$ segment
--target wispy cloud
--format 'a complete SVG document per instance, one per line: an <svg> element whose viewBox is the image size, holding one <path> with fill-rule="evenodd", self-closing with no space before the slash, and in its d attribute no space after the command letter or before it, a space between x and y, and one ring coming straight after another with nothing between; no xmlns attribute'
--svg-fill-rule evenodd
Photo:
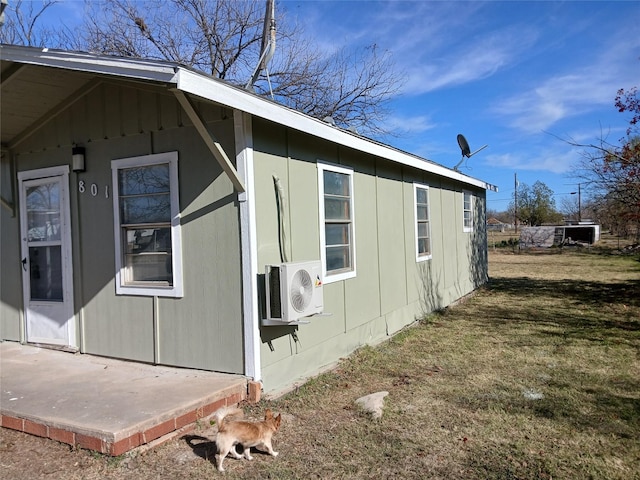
<svg viewBox="0 0 640 480"><path fill-rule="evenodd" d="M566 145L555 149L551 148L540 149L536 151L526 151L514 150L513 152L496 155L487 155L485 162L489 167L522 171L544 171L559 174L564 174L572 170L574 164L580 157L580 150Z"/></svg>
<svg viewBox="0 0 640 480"><path fill-rule="evenodd" d="M444 88L448 88L471 83L490 77L503 69L509 68L519 61L520 55L535 41L536 35L534 31L519 31L510 28L499 31L478 38L472 43L453 47L433 58L428 58L425 54L417 58L409 54L406 58L416 58L416 63L405 64L404 68L408 71L407 93L421 94Z"/></svg>
<svg viewBox="0 0 640 480"><path fill-rule="evenodd" d="M358 16L354 18L348 2L319 2L320 9L307 12L305 23L308 28L319 29L314 35L320 49L330 53L337 51L348 44L351 48L376 43L381 49L391 51L398 70L402 72L407 80L402 93L412 95L422 94L443 88L466 84L488 77L518 61L519 55L535 41L536 33L533 29L523 25L494 28L480 22L478 12L486 7L483 2L415 2L366 2L371 7L365 12L358 10ZM325 25L330 12L342 21L331 25L330 34L322 35L321 25Z"/></svg>
<svg viewBox="0 0 640 480"><path fill-rule="evenodd" d="M390 131L399 132L399 135L416 134L422 133L437 127L437 125L428 115L405 116L393 115L386 118L384 122L385 128Z"/></svg>
<svg viewBox="0 0 640 480"><path fill-rule="evenodd" d="M493 109L493 113L506 117L508 126L529 133L538 133L549 128L558 122L568 117L577 116L606 104L612 104L619 78L618 72L610 69L607 65L599 65L584 69L581 73L562 75L545 79L541 84L519 94L511 96L500 103Z"/></svg>
<svg viewBox="0 0 640 480"><path fill-rule="evenodd" d="M628 40L614 39L599 52L592 52L591 56L583 57L585 63L581 66L571 66L563 71L562 66L555 66L557 71L546 76L539 77L539 84L531 86L520 93L512 95L497 104L492 111L495 115L504 116L508 126L530 134L546 130L566 118L582 115L607 105L613 106L613 99L618 88L637 83L639 70L637 59L637 48L639 44L637 38L630 36ZM620 34L625 37L631 32L623 30Z"/></svg>
<svg viewBox="0 0 640 480"><path fill-rule="evenodd" d="M487 6L482 2L464 3L450 2L389 2L373 23L377 38L393 52L399 70L404 72L407 80L403 93L411 95L417 95L444 88L467 84L489 77L502 69L507 68L518 62L522 52L530 48L537 38L537 32L526 24L495 27L481 21L479 12Z"/></svg>
<svg viewBox="0 0 640 480"><path fill-rule="evenodd" d="M573 143L588 144L599 144L602 142L613 144L617 144L621 138L625 137L627 128L626 125L614 127L600 125L600 129L596 126L587 129L577 130L568 133L564 136L559 138L559 141L569 141Z"/></svg>

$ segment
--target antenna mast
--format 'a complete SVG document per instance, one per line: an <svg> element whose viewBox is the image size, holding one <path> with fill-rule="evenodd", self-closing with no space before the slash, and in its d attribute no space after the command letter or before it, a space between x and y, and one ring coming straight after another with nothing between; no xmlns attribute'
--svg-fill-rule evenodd
<svg viewBox="0 0 640 480"><path fill-rule="evenodd" d="M263 31L261 50L261 55L252 76L244 88L250 91L258 78L262 70L267 71L267 79L269 80L268 74L268 64L275 52L276 44L275 2L275 0L266 0L266 8ZM269 87L272 95L271 85L269 81Z"/></svg>

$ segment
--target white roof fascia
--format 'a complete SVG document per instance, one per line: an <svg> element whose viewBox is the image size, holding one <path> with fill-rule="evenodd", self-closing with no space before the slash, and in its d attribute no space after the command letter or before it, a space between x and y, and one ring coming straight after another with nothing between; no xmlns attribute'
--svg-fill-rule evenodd
<svg viewBox="0 0 640 480"><path fill-rule="evenodd" d="M177 73L177 88L183 91L248 113L321 138L367 153L441 176L486 189L491 189L490 185L486 182L476 179L421 158L355 135L304 114L274 103L230 85L217 81L213 85L210 78L190 70L180 69Z"/></svg>
<svg viewBox="0 0 640 480"><path fill-rule="evenodd" d="M157 82L174 85L180 90L200 97L265 119L369 154L470 185L485 189L496 189L492 185L422 158L353 134L302 113L293 110L208 76L168 62L140 59L102 56L88 53L9 45L2 44L0 48L0 59L28 64L60 68L77 71Z"/></svg>
<svg viewBox="0 0 640 480"><path fill-rule="evenodd" d="M70 70L129 78L143 79L149 81L175 84L176 71L179 67L166 62L139 59L115 57L110 57L81 52L71 52L60 50L50 50L46 48L39 48L8 45L2 44L0 48L0 59L10 61L38 66L55 67Z"/></svg>

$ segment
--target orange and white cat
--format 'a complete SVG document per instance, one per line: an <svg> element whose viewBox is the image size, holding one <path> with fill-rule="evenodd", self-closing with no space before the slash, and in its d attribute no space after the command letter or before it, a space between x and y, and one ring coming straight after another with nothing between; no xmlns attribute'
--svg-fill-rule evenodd
<svg viewBox="0 0 640 480"><path fill-rule="evenodd" d="M248 460L252 460L250 453L250 448L255 447L266 452L275 457L279 454L273 450L271 441L274 433L279 429L281 422L281 413L275 418L270 409L266 409L264 421L252 422L241 420L226 419L227 417L242 416L244 412L238 408L223 407L214 414L218 428L218 433L216 439L217 452L216 457L218 471L225 471L222 465L224 459L228 454L237 459L244 457ZM241 444L244 450L242 456L236 452L236 444Z"/></svg>

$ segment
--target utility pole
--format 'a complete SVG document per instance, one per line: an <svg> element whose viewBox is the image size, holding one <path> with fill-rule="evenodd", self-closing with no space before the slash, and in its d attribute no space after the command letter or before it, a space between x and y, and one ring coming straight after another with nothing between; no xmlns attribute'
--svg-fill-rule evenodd
<svg viewBox="0 0 640 480"><path fill-rule="evenodd" d="M517 234L518 230L517 221L517 213L518 209L517 196L517 189L518 185L517 178L517 173L514 173L514 217L515 233Z"/></svg>
<svg viewBox="0 0 640 480"><path fill-rule="evenodd" d="M581 185L579 182L578 187L578 221L580 224L581 220Z"/></svg>
<svg viewBox="0 0 640 480"><path fill-rule="evenodd" d="M578 197L578 223L582 222L581 221L581 185L582 184L578 183L578 191L576 192L570 192L571 195L573 195L577 193Z"/></svg>

